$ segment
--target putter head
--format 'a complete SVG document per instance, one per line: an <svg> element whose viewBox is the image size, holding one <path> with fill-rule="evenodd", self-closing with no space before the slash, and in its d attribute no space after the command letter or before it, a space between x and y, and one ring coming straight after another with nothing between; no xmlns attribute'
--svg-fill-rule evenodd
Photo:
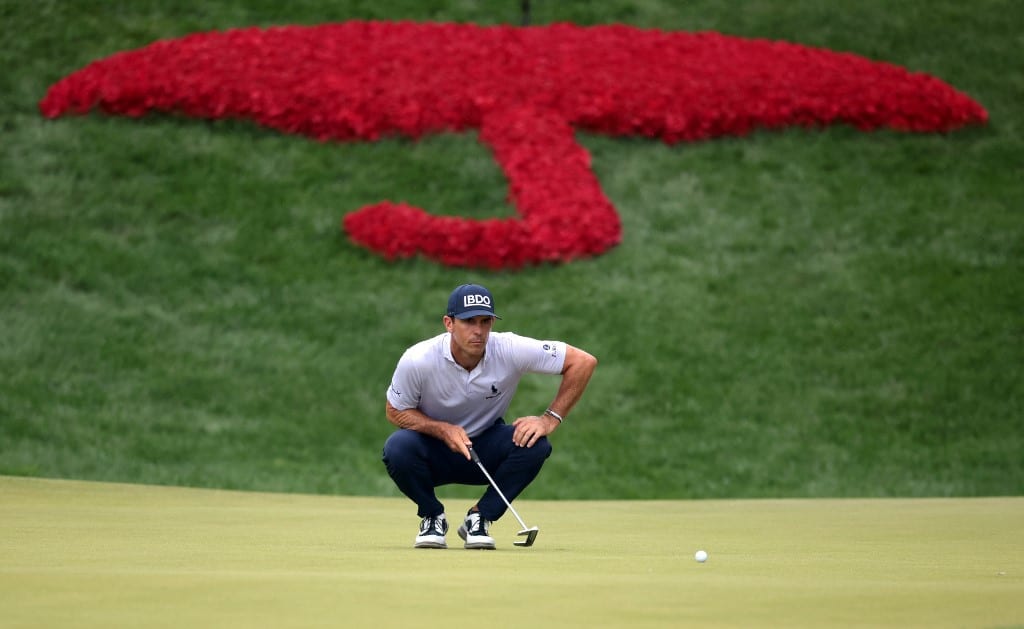
<svg viewBox="0 0 1024 629"><path fill-rule="evenodd" d="M532 546L539 532L539 528L535 526L530 528L519 531L518 536L526 536L526 540L515 541L513 545L527 547Z"/></svg>

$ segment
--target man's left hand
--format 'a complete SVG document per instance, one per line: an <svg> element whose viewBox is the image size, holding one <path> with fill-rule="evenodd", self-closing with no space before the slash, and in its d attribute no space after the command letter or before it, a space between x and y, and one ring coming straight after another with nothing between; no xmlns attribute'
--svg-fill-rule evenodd
<svg viewBox="0 0 1024 629"><path fill-rule="evenodd" d="M514 429L513 440L516 446L530 448L541 438L550 434L558 427L559 423L555 418L545 415L543 416L527 416L516 419L513 423Z"/></svg>

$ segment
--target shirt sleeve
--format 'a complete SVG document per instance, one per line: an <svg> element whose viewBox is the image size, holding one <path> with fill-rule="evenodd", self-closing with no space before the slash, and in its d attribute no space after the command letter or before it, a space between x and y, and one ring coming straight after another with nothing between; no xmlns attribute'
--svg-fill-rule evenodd
<svg viewBox="0 0 1024 629"><path fill-rule="evenodd" d="M398 410L407 410L418 406L421 393L421 381L414 362L407 355L403 355L396 367L386 394L387 399L391 406Z"/></svg>
<svg viewBox="0 0 1024 629"><path fill-rule="evenodd" d="M522 373L535 373L555 375L561 373L563 368L566 354L566 343L561 341L545 340L540 340L512 334L513 349L517 366Z"/></svg>

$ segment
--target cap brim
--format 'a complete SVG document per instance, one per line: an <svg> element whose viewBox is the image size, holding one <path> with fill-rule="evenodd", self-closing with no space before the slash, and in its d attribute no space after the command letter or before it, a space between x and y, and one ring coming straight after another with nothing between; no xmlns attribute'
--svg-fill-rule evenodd
<svg viewBox="0 0 1024 629"><path fill-rule="evenodd" d="M473 310L465 312L455 315L455 318L462 319L466 319L471 318L477 316L490 316L496 319L500 319L502 318L490 311L486 310Z"/></svg>

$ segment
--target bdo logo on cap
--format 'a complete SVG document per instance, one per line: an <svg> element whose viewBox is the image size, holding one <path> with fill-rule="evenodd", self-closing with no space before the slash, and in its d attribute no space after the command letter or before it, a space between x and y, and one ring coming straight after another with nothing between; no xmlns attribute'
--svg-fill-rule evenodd
<svg viewBox="0 0 1024 629"><path fill-rule="evenodd" d="M493 307L494 301L489 289L476 284L465 284L456 288L449 297L447 315L455 318L466 319L481 315L499 318L494 312Z"/></svg>
<svg viewBox="0 0 1024 629"><path fill-rule="evenodd" d="M477 306L482 306L487 308L491 308L491 300L488 295L472 294L470 295L464 295L463 300L463 306L466 308Z"/></svg>

